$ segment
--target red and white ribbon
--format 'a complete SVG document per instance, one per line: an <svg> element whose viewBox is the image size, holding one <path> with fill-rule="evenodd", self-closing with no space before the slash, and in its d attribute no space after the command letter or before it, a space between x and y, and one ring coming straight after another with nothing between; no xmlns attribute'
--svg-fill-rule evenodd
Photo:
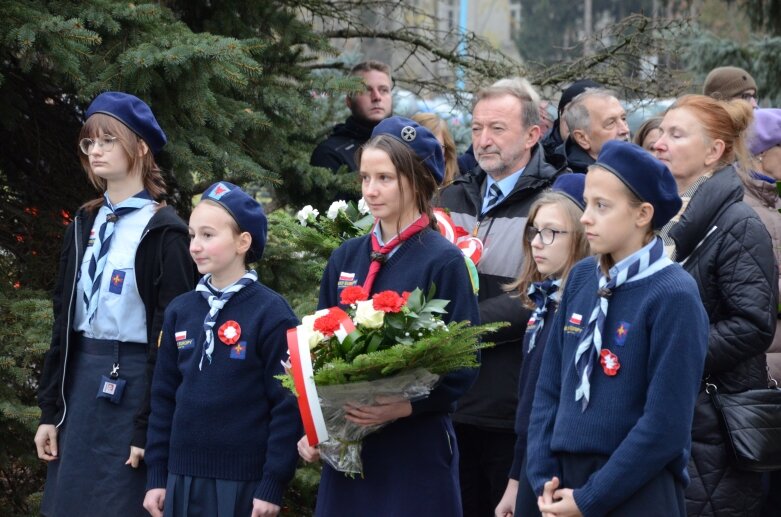
<svg viewBox="0 0 781 517"><path fill-rule="evenodd" d="M290 371L292 375L298 396L298 403L304 429L310 446L314 446L328 439L328 435L314 380L309 341L312 330L303 325L287 330L287 339L290 358ZM340 328L334 334L340 342L350 333L356 329L348 314L338 307L327 309L317 311L314 315L318 317L330 313L338 317L340 322Z"/></svg>

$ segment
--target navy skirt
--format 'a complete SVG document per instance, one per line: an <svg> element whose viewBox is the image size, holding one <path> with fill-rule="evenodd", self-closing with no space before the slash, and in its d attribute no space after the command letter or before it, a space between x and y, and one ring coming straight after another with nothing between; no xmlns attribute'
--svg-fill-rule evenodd
<svg viewBox="0 0 781 517"><path fill-rule="evenodd" d="M259 481L234 481L169 474L167 481L164 508L164 517L250 517L253 509L253 496Z"/></svg>
<svg viewBox="0 0 781 517"><path fill-rule="evenodd" d="M687 517L684 498L684 487L669 470L665 469L643 486L627 500L608 513L606 517ZM561 453L557 455L562 469L562 487L575 489L584 485L592 474L607 462L608 456L588 454Z"/></svg>
<svg viewBox="0 0 781 517"><path fill-rule="evenodd" d="M58 431L58 445L59 459L48 463L46 483L41 508L41 515L52 517L104 517L108 515L120 515L124 517L149 516L142 506L145 493L146 469L143 461L137 469L125 464L129 456L134 427L133 419L144 398L146 367L146 344L120 343L120 378L127 381L120 405L96 397L102 375L109 375L114 359L113 341L97 340L82 337L68 352L73 355L68 364L66 392L67 410L66 419Z"/></svg>
<svg viewBox="0 0 781 517"><path fill-rule="evenodd" d="M364 476L351 478L324 463L317 498L316 517L362 517L437 516L462 517L458 465L459 459L456 439L450 416L443 414L423 414L401 419L364 438L362 453Z"/></svg>

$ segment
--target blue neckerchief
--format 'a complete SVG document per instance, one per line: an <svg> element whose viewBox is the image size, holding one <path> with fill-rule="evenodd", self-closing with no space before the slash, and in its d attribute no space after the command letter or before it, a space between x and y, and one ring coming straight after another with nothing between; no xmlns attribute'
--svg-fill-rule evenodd
<svg viewBox="0 0 781 517"><path fill-rule="evenodd" d="M250 285L258 280L257 274L253 269L246 273L235 283L221 291L214 292L210 282L212 274L208 274L202 277L196 289L208 302L210 309L205 318L203 326L206 336L201 359L199 363L199 370L202 369L203 361L205 356L211 364L212 355L214 348L214 333L213 328L217 320L220 311L229 300L234 295L246 286Z"/></svg>
<svg viewBox="0 0 781 517"><path fill-rule="evenodd" d="M527 353L531 352L534 348L536 344L536 339L544 325L544 319L548 309L549 301L559 302L560 294L558 290L561 285L561 279L553 279L549 278L541 282L535 282L530 285L527 293L529 297L535 305L535 308L530 319L535 321L535 326L530 337Z"/></svg>
<svg viewBox="0 0 781 517"><path fill-rule="evenodd" d="M588 407L590 393L590 377L595 360L597 361L602 349L602 336L608 309L609 298L615 290L625 283L642 274L659 260L665 258L663 241L657 236L651 243L618 263L609 272L610 278L600 273L597 303L592 312L584 338L578 346L575 357L576 368L579 380L579 385L576 390L575 399L582 401L582 411Z"/></svg>
<svg viewBox="0 0 781 517"><path fill-rule="evenodd" d="M88 323L94 316L97 308L103 271L104 271L114 231L114 227L120 217L144 207L153 202L149 193L144 190L139 193L115 205L111 204L108 193L104 193L104 205L109 209L109 213L100 227L97 237L94 241L87 275L83 279L83 300L85 304L85 318Z"/></svg>

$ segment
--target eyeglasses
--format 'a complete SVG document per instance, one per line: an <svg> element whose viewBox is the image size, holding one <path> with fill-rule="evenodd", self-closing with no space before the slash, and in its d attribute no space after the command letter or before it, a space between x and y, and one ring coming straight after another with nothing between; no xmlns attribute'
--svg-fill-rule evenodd
<svg viewBox="0 0 781 517"><path fill-rule="evenodd" d="M114 143L117 137L111 136L104 136L95 140L88 138L82 139L79 143L79 147L82 153L86 155L89 155L93 149L96 143L101 150L105 152L109 152L113 149Z"/></svg>
<svg viewBox="0 0 781 517"><path fill-rule="evenodd" d="M526 240L531 244L538 234L539 235L543 244L548 246L554 242L556 235L570 233L566 231L555 230L550 228L546 228L538 229L530 225L526 230Z"/></svg>
<svg viewBox="0 0 781 517"><path fill-rule="evenodd" d="M747 101L756 100L757 98L756 93L744 92L737 96L741 99Z"/></svg>

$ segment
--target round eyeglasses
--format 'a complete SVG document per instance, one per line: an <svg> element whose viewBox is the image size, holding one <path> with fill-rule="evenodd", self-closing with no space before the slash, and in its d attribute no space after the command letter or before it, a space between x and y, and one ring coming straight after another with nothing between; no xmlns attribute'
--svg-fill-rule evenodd
<svg viewBox="0 0 781 517"><path fill-rule="evenodd" d="M113 149L114 143L117 137L111 136L104 136L95 140L88 138L82 139L79 143L79 147L82 153L86 155L90 155L96 143L103 152L109 152Z"/></svg>
<svg viewBox="0 0 781 517"><path fill-rule="evenodd" d="M550 228L546 228L538 229L532 226L526 227L526 239L530 244L534 240L537 235L539 235L543 244L545 245L549 245L553 243L557 234L566 234L570 232L565 231L555 230Z"/></svg>

